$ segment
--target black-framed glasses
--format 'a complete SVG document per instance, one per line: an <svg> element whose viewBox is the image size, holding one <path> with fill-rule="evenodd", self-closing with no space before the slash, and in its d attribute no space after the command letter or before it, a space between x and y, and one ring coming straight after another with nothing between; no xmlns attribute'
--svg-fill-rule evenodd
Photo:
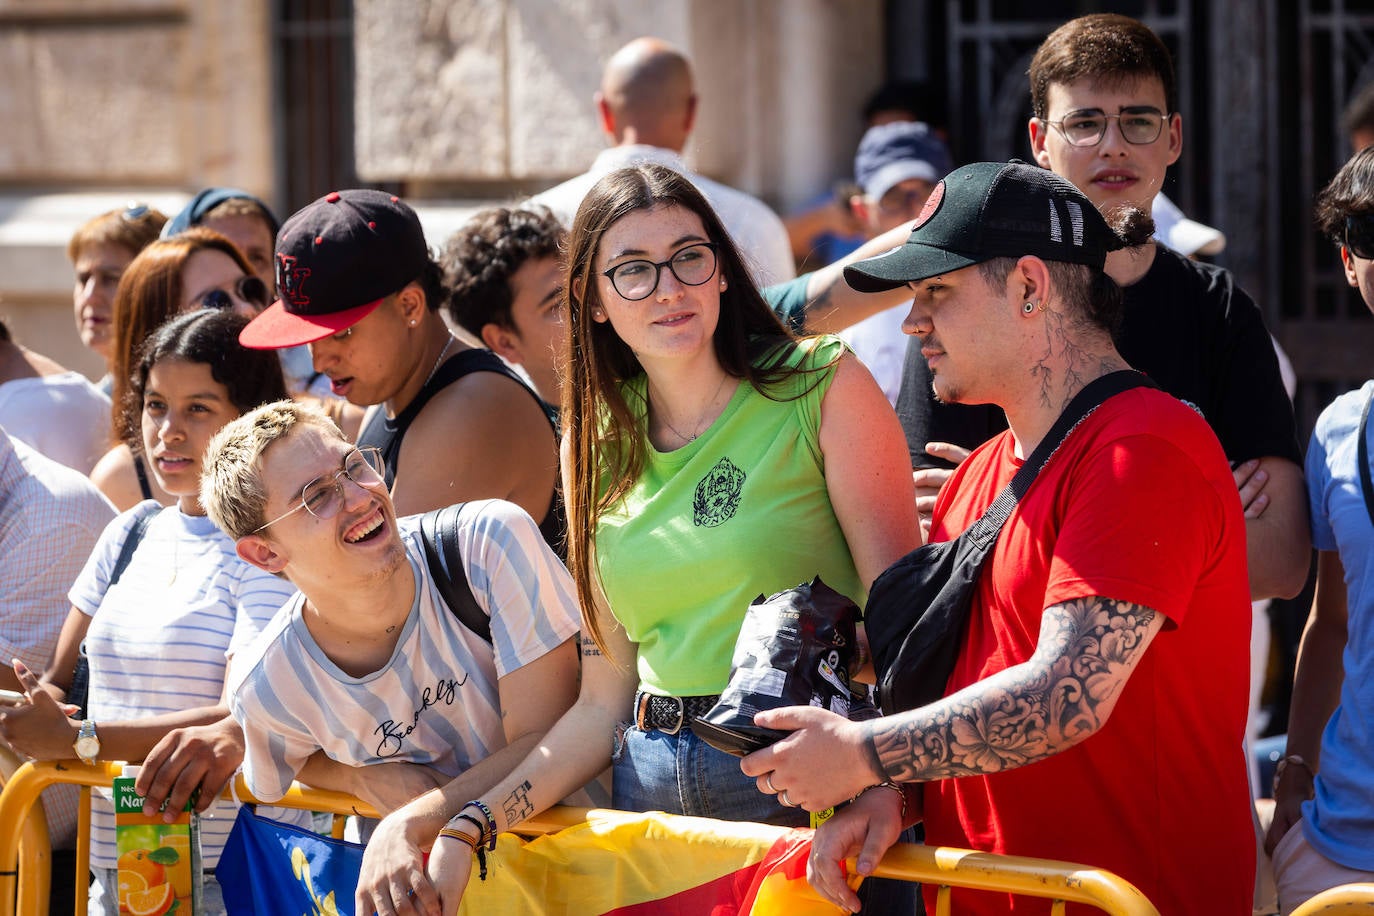
<svg viewBox="0 0 1374 916"><path fill-rule="evenodd" d="M1116 120L1123 139L1133 145L1145 145L1155 142L1161 134L1164 124L1172 116L1151 106L1132 106L1122 108L1119 114L1109 115L1099 109L1083 109L1070 112L1058 121L1040 119L1045 123L1056 127L1067 142L1074 147L1094 147L1104 139L1109 121Z"/></svg>
<svg viewBox="0 0 1374 916"><path fill-rule="evenodd" d="M266 284L256 275L248 274L240 277L232 284L233 294L221 288L213 288L204 292L191 303L194 308L218 309L231 309L235 304L233 296L259 308L265 308L268 303L268 294Z"/></svg>
<svg viewBox="0 0 1374 916"><path fill-rule="evenodd" d="M1345 247L1355 256L1367 260L1374 259L1374 213L1365 213L1347 216L1345 221L1344 242Z"/></svg>
<svg viewBox="0 0 1374 916"><path fill-rule="evenodd" d="M384 485L384 459L380 449L373 447L353 449L345 457L340 470L314 479L303 487L300 496L300 504L251 532L255 534L304 509L318 519L326 520L335 516L343 506L345 499L341 478L347 478L360 487L369 488Z"/></svg>
<svg viewBox="0 0 1374 916"><path fill-rule="evenodd" d="M698 286L704 284L714 275L717 263L717 245L709 242L693 244L680 249L665 261L635 260L624 262L603 272L620 296L629 301L638 301L649 297L658 287L662 268L667 267L678 281L687 286Z"/></svg>

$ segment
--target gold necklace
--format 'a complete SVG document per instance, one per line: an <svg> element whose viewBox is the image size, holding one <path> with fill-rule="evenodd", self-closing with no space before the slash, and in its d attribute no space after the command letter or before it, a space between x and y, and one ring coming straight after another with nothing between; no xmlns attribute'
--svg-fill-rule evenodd
<svg viewBox="0 0 1374 916"><path fill-rule="evenodd" d="M708 422L703 424L723 389L725 384L731 377L728 373L724 373L721 382L696 422L697 431L689 436L682 433L669 421L665 413L660 410L658 416L667 428L686 444L694 441L711 424Z"/></svg>

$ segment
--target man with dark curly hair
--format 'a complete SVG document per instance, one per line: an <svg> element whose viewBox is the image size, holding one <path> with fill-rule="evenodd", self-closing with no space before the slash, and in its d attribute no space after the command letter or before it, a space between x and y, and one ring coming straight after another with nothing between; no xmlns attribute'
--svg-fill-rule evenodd
<svg viewBox="0 0 1374 916"><path fill-rule="evenodd" d="M520 367L551 411L556 410L560 395L560 367L567 344L563 326L562 263L560 253L567 233L555 216L544 206L529 204L518 207L494 207L479 212L449 238L440 261L449 293L447 308L453 320L509 363Z"/></svg>

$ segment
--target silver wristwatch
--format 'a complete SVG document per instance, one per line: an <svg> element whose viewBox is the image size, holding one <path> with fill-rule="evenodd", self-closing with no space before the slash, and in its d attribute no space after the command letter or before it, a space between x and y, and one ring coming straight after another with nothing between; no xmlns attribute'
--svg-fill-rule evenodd
<svg viewBox="0 0 1374 916"><path fill-rule="evenodd" d="M95 763L101 750L101 744L96 731L96 723L90 719L84 719L81 724L73 747L77 755L84 763L89 764Z"/></svg>

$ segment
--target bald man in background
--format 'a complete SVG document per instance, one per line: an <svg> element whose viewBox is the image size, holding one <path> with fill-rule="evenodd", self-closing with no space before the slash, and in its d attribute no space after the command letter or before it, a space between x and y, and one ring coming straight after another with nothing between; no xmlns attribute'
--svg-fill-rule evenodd
<svg viewBox="0 0 1374 916"><path fill-rule="evenodd" d="M600 126L612 147L600 153L589 170L532 198L547 207L568 227L586 192L607 172L648 161L663 165L685 175L710 202L751 267L755 281L762 286L794 278L795 268L785 227L777 215L759 199L691 171L680 156L695 123L697 104L690 63L681 51L658 38L644 37L631 41L612 56L605 67L600 90L594 96Z"/></svg>

